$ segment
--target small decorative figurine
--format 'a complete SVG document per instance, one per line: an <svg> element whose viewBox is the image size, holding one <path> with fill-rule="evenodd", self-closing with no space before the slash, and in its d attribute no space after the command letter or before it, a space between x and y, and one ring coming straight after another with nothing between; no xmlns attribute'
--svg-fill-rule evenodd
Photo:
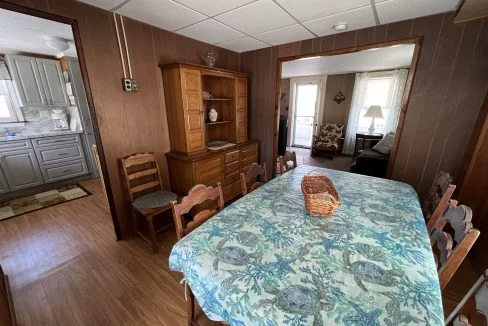
<svg viewBox="0 0 488 326"><path fill-rule="evenodd" d="M339 104L345 100L345 97L341 91L339 91L334 98L334 101L338 104Z"/></svg>
<svg viewBox="0 0 488 326"><path fill-rule="evenodd" d="M209 52L201 56L204 61L205 65L206 65L209 67L214 67L217 59L218 59L218 54L213 52Z"/></svg>
<svg viewBox="0 0 488 326"><path fill-rule="evenodd" d="M218 117L218 114L216 110L212 107L209 111L209 120L212 122L216 122Z"/></svg>

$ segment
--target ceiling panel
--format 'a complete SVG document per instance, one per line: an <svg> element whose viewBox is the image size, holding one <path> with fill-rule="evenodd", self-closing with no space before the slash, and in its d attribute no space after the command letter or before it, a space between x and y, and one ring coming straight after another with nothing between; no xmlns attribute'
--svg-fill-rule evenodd
<svg viewBox="0 0 488 326"><path fill-rule="evenodd" d="M173 1L167 0L132 0L117 10L117 12L126 16L160 28L173 31L203 20L207 18L206 16L183 6Z"/></svg>
<svg viewBox="0 0 488 326"><path fill-rule="evenodd" d="M289 25L296 24L295 20L291 17L271 0L260 0L215 17L218 20L249 35L251 35L267 31Z"/></svg>
<svg viewBox="0 0 488 326"><path fill-rule="evenodd" d="M106 10L110 10L115 7L121 4L125 0L77 0L81 2L82 2L105 9Z"/></svg>
<svg viewBox="0 0 488 326"><path fill-rule="evenodd" d="M226 1L218 0L174 0L177 2L187 6L208 16L212 16L231 10L249 3L256 0L224 0Z"/></svg>
<svg viewBox="0 0 488 326"><path fill-rule="evenodd" d="M375 23L373 12L371 6L368 6L357 9L334 15L309 21L304 23L304 25L316 34L322 36L339 33L332 28L337 23L341 22L345 22L349 25L346 31L355 30L368 27L376 25Z"/></svg>
<svg viewBox="0 0 488 326"><path fill-rule="evenodd" d="M459 0L391 0L375 4L376 6L380 22L382 24L419 17L450 11L457 8Z"/></svg>
<svg viewBox="0 0 488 326"><path fill-rule="evenodd" d="M415 45L403 45L386 47L352 53L330 56L322 56L305 60L296 60L284 62L282 66L282 78L327 74L328 75L348 73L374 71L407 67L411 64Z"/></svg>
<svg viewBox="0 0 488 326"><path fill-rule="evenodd" d="M206 20L177 31L177 33L181 34L188 37L212 44L226 41L242 37L246 36L245 35L223 24L212 19Z"/></svg>
<svg viewBox="0 0 488 326"><path fill-rule="evenodd" d="M312 38L315 36L298 24L293 25L270 31L254 35L254 37L260 40L273 45L285 44L285 43L297 41Z"/></svg>
<svg viewBox="0 0 488 326"><path fill-rule="evenodd" d="M246 36L246 37L241 38L224 42L222 43L216 44L220 47L221 47L237 52L242 53L240 52L250 51L262 48L269 47L269 45L261 41L255 39L251 37Z"/></svg>
<svg viewBox="0 0 488 326"><path fill-rule="evenodd" d="M310 0L306 1L288 0L277 0L282 6L296 18L302 22L336 14L350 10L370 5L370 0L348 0L344 1L332 0Z"/></svg>

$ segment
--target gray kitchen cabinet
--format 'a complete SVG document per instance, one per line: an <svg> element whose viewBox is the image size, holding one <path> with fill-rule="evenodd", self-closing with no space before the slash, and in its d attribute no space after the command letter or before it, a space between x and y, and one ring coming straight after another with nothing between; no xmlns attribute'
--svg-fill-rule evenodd
<svg viewBox="0 0 488 326"><path fill-rule="evenodd" d="M60 63L58 60L42 59L38 58L36 59L39 70L42 83L45 93L47 102L49 106L69 106L69 102L67 94L66 87L63 76Z"/></svg>
<svg viewBox="0 0 488 326"><path fill-rule="evenodd" d="M10 190L14 191L36 186L40 185L44 183L36 157L35 153L33 149L25 149L16 151L2 152L0 154L0 165L5 174Z"/></svg>
<svg viewBox="0 0 488 326"><path fill-rule="evenodd" d="M39 69L37 63L36 58L32 57L16 55L6 55L7 60L17 92L19 96L20 104L23 107L42 107L47 105L45 93L43 87L39 73Z"/></svg>
<svg viewBox="0 0 488 326"><path fill-rule="evenodd" d="M89 173L81 141L78 134L70 134L70 135L47 137L32 139L32 143L35 151L43 178L46 183L67 179L87 174Z"/></svg>
<svg viewBox="0 0 488 326"><path fill-rule="evenodd" d="M2 194L10 192L10 189L8 185L5 177L1 169L0 170L0 194Z"/></svg>
<svg viewBox="0 0 488 326"><path fill-rule="evenodd" d="M6 56L10 70L11 69L14 82L22 107L65 107L69 106L69 101L63 76L60 63L56 60L36 58L27 56L13 55Z"/></svg>
<svg viewBox="0 0 488 326"><path fill-rule="evenodd" d="M81 117L84 132L81 136L81 138L84 148L91 149L93 145L96 145L93 127L87 98L79 63L77 58L67 57L68 69L70 79L77 106ZM95 178L99 176L98 170L96 164L92 155L86 155L86 158L89 170Z"/></svg>

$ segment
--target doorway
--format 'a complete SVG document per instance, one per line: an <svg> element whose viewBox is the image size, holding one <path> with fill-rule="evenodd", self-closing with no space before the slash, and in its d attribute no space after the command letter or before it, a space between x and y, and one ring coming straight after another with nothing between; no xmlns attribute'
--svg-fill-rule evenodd
<svg viewBox="0 0 488 326"><path fill-rule="evenodd" d="M2 183L1 200L7 201L28 198L57 190L64 199L68 200L69 194L64 194L65 186L81 183L95 184L96 188L103 188L104 197L103 204L109 206L116 238L121 240L121 231L117 218L97 121L80 38L78 25L76 20L0 1L0 14L10 19L0 19L10 31L0 43L0 69L3 65L1 79L12 85L13 91L9 95L17 104L16 121L8 126L9 135L22 137L27 145L23 156L15 156L8 165L4 162L1 168L14 177ZM29 164L13 164L25 157ZM22 182L17 182L19 175L23 176ZM15 168L22 169L22 173L16 173ZM23 182L28 177L28 182Z"/></svg>
<svg viewBox="0 0 488 326"><path fill-rule="evenodd" d="M287 57L277 59L277 78L275 103L279 102L282 81L291 80L289 102L291 109L288 118L294 120L289 124L288 151L293 151L293 147L312 147L311 156L324 157L320 162L324 167L331 168L328 159L332 162L336 158L347 156L350 163L345 165L345 170L353 172L354 160L345 148L345 140L351 138L354 145L365 124L369 136L372 123L381 134L381 138L387 138L389 146L386 151L381 170L383 177L390 178L395 162L397 148L401 135L412 84L420 52L422 38L410 38L402 40L383 42L347 48ZM300 89L300 83L293 87L293 79L309 79L318 75L326 76L326 82L318 93L324 93L319 105L312 114L310 108L320 100L302 100L300 93L305 94L306 90L313 95L314 87ZM350 101L356 98L355 93L364 93L365 87L359 87L358 79L361 75L374 76L374 81L382 85L370 85L380 90L359 103ZM391 57L397 61L386 62L377 59L388 52L394 53ZM388 98L377 98L374 94L384 92L388 89ZM373 114L366 109L381 108L381 113ZM368 149L373 147L374 143L367 138ZM278 134L275 129L275 144L278 145ZM277 121L280 112L276 110ZM395 82L386 83L385 81L395 80ZM310 123L311 115L315 119ZM355 137L348 138L349 133ZM374 102L367 108L369 102ZM276 147L274 154L278 152Z"/></svg>
<svg viewBox="0 0 488 326"><path fill-rule="evenodd" d="M319 92L319 84L316 82L310 82L306 83L296 83L296 93L294 106L293 127L293 138L292 145L295 147L301 147L310 148L312 141L314 126L316 122L317 101Z"/></svg>

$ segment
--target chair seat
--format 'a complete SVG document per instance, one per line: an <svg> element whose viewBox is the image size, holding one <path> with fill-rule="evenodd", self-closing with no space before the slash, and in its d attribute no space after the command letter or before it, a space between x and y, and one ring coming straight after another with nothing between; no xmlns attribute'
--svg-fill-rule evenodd
<svg viewBox="0 0 488 326"><path fill-rule="evenodd" d="M163 190L158 190L160 191L153 192L142 196L134 200L132 204L134 208L143 209L150 209L162 207L170 204L170 202L177 199L177 195L175 193Z"/></svg>
<svg viewBox="0 0 488 326"><path fill-rule="evenodd" d="M334 151L338 149L338 145L337 143L327 142L318 141L316 142L315 143L315 147L319 149L321 149L334 150Z"/></svg>

